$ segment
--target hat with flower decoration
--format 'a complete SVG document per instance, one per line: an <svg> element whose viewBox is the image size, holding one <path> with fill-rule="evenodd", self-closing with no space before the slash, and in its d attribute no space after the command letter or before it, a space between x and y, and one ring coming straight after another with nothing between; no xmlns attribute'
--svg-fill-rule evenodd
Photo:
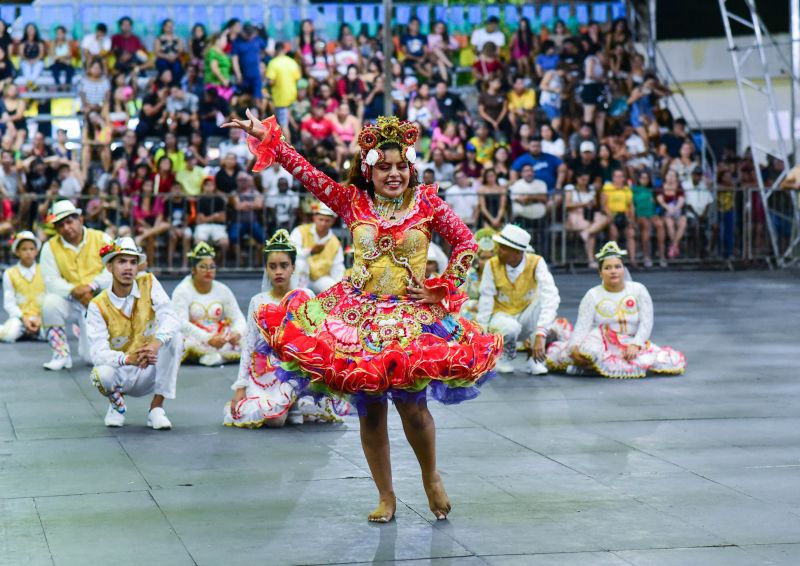
<svg viewBox="0 0 800 566"><path fill-rule="evenodd" d="M627 251L621 249L618 245L616 241L610 241L605 244L597 254L595 254L595 258L600 261L613 257L617 257L621 258L627 255Z"/></svg>
<svg viewBox="0 0 800 566"><path fill-rule="evenodd" d="M266 243L263 249L264 253L267 254L273 252L279 252L296 253L297 249L290 237L289 232L285 229L278 229L275 233Z"/></svg>
<svg viewBox="0 0 800 566"><path fill-rule="evenodd" d="M216 249L206 242L198 242L195 246L187 255L193 267L202 260L208 258L214 259L216 256Z"/></svg>
<svg viewBox="0 0 800 566"><path fill-rule="evenodd" d="M496 244L493 238L497 233L494 229L486 227L487 228L482 228L475 232L474 236L478 245L478 252L495 252Z"/></svg>
<svg viewBox="0 0 800 566"><path fill-rule="evenodd" d="M380 115L374 124L368 124L363 128L358 137L358 142L361 152L361 172L365 179L371 180L373 167L385 159L382 148L388 144L397 144L400 148L401 158L413 168L417 156L414 147L419 135L419 131L416 125L407 121L402 121L393 116L385 117Z"/></svg>
<svg viewBox="0 0 800 566"><path fill-rule="evenodd" d="M107 265L112 259L119 255L126 255L138 257L140 263L146 259L146 255L139 249L132 237L123 237L115 240L113 242L102 247L99 252L103 265Z"/></svg>
<svg viewBox="0 0 800 566"><path fill-rule="evenodd" d="M32 231L25 231L21 231L15 234L12 238L10 242L11 248L12 253L16 254L17 249L20 244L25 241L29 241L33 242L36 248L37 252L41 249L41 242Z"/></svg>

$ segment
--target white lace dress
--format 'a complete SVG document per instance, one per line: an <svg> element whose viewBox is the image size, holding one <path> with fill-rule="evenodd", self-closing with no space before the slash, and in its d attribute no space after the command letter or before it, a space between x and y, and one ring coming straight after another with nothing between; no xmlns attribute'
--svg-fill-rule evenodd
<svg viewBox="0 0 800 566"><path fill-rule="evenodd" d="M638 282L626 281L624 289L618 292L609 292L601 284L589 290L580 303L578 319L573 330L568 327L561 329L564 339L552 343L547 349L547 365L551 371L564 371L571 365L588 369L610 378L638 378L646 376L649 371L656 374L679 375L685 371L686 359L682 353L669 347L659 347L650 341L654 317L652 300L645 286ZM632 344L641 347L636 359L627 362L623 357L624 348Z"/></svg>
<svg viewBox="0 0 800 566"><path fill-rule="evenodd" d="M292 381L281 381L276 374L280 371L280 361L274 355L261 333L257 318L259 308L266 304L279 304L282 299L277 298L268 290L253 296L248 309L246 329L241 344L241 356L238 377L231 389L235 391L243 387L246 388L245 398L238 403L236 419L232 416L230 400L224 407L224 425L245 428L258 428L264 426L277 426L283 422L282 417L291 410L296 410L301 413L305 422L341 422L339 415L349 414L349 407L346 403L327 397L316 400L309 395L297 397L298 385ZM291 292L306 293L311 299L314 295L309 289L299 289Z"/></svg>
<svg viewBox="0 0 800 566"><path fill-rule="evenodd" d="M246 323L244 316L232 291L223 283L214 280L210 291L204 294L197 292L191 277L187 275L175 289L172 296L173 307L182 324L181 331L184 337L184 360L196 360L206 354L219 353L225 361L238 361L240 357L240 347L226 342L221 348L216 348L208 344L208 340L219 333L225 334L235 332L241 336L245 333Z"/></svg>

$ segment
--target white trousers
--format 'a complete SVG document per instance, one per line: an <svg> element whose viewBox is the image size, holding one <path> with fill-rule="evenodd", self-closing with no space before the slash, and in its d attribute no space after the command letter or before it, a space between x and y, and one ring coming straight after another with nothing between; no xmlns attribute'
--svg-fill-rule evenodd
<svg viewBox="0 0 800 566"><path fill-rule="evenodd" d="M8 343L16 342L24 333L24 326L21 319L14 317L9 319L0 326L0 341Z"/></svg>
<svg viewBox="0 0 800 566"><path fill-rule="evenodd" d="M10 318L0 326L0 341L12 344L27 334L25 327L21 319L14 317L15 318ZM40 340L45 339L43 327L33 338Z"/></svg>
<svg viewBox="0 0 800 566"><path fill-rule="evenodd" d="M537 325L541 309L541 304L537 301L530 304L527 308L517 315L512 315L499 312L492 315L489 321L488 327L490 332L496 333L502 335L504 340L504 350L509 353L515 351L517 342L529 339L533 342L537 329Z"/></svg>
<svg viewBox="0 0 800 566"><path fill-rule="evenodd" d="M319 294L325 291L337 283L338 281L332 277L328 276L321 276L321 277L313 281L309 279L308 287L316 294Z"/></svg>
<svg viewBox="0 0 800 566"><path fill-rule="evenodd" d="M87 309L79 302L71 298L66 298L50 293L45 295L42 306L42 323L44 328L55 327L65 327L69 324L76 324L80 327L79 346L78 351L81 357L88 361L89 357L89 347L86 326L86 315Z"/></svg>
<svg viewBox="0 0 800 566"><path fill-rule="evenodd" d="M178 334L159 350L157 363L144 369L133 366L123 366L116 368L109 366L95 366L92 370L92 380L103 395L108 395L118 387L123 395L134 397L150 396L154 394L161 395L168 399L174 399L176 394L176 385L182 350L182 337ZM100 385L96 384L95 379L99 381Z"/></svg>

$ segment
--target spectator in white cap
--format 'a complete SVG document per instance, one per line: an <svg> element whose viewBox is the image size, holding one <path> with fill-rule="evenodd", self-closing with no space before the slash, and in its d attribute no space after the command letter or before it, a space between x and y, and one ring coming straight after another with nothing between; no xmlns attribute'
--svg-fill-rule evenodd
<svg viewBox="0 0 800 566"><path fill-rule="evenodd" d="M504 340L504 353L496 368L499 373L513 373L512 362L516 355L518 341L530 340L532 357L528 360L526 370L531 374L538 375L548 373L544 363L545 356L545 340L555 319L560 300L559 292L543 258L536 254L530 245L531 235L519 226L508 224L492 238L497 245L497 254L489 260L481 278L479 303L476 321L493 332L501 334Z"/></svg>
<svg viewBox="0 0 800 566"><path fill-rule="evenodd" d="M297 249L296 271L303 285L308 287L316 294L323 292L342 279L345 270L343 249L340 241L337 236L333 233L332 228L336 221L336 214L328 207L322 203L313 203L312 208L312 223L300 225L291 232L290 238Z"/></svg>
<svg viewBox="0 0 800 566"><path fill-rule="evenodd" d="M40 266L36 263L36 258L41 248L41 242L31 231L21 231L12 238L11 251L18 259L18 263L3 272L3 306L9 318L0 327L0 341L12 343L25 336L33 338L42 338L41 307L45 292L45 285Z"/></svg>
<svg viewBox="0 0 800 566"><path fill-rule="evenodd" d="M65 330L67 323L77 324L79 328L79 353L84 359L88 359L88 343L86 339L85 322L86 308L95 295L111 284L111 275L103 266L99 253L101 248L112 240L104 232L83 227L82 210L66 199L53 203L47 221L55 227L56 235L43 245L40 256L42 275L45 281L46 293L42 305L42 323L52 350L52 360L42 365L47 369L55 371L72 368L72 357Z"/></svg>
<svg viewBox="0 0 800 566"><path fill-rule="evenodd" d="M91 359L93 366L90 376L93 383L110 402L104 421L107 427L120 427L124 425L126 409L124 397L128 395L135 397L153 395L147 420L147 426L156 430L168 429L172 426L163 409L164 399L174 399L182 346L179 322L172 308L170 299L157 279L150 272L139 273L139 265L146 258L131 237L123 237L105 246L98 253L106 272L112 277L111 286L102 292L90 302L86 318L86 333L91 344Z"/></svg>

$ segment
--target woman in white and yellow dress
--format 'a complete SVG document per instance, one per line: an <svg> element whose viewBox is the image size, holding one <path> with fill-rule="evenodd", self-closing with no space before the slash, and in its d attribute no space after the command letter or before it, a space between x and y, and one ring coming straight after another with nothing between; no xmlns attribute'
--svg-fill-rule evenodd
<svg viewBox="0 0 800 566"><path fill-rule="evenodd" d="M230 288L216 280L215 249L204 242L197 244L189 255L192 271L175 289L172 296L173 307L182 323L181 331L184 337L184 361L196 361L205 366L215 366L240 359L240 339L245 330L246 321Z"/></svg>
<svg viewBox="0 0 800 566"><path fill-rule="evenodd" d="M264 291L252 297L248 310L247 327L241 344L241 358L237 380L231 387L234 392L233 398L224 407L224 425L243 428L280 427L286 423L299 424L305 421L340 422L339 416L349 413L349 407L346 403L326 397L316 400L308 395L298 397L298 384L290 380L279 379L280 363L262 335L257 317L261 306L267 304L277 305L291 293L305 299L314 297L314 293L307 289L294 289L293 280L297 251L286 230L281 229L269 240L264 249L265 281Z"/></svg>
<svg viewBox="0 0 800 566"><path fill-rule="evenodd" d="M685 371L686 361L684 354L669 347L659 347L650 341L654 318L652 301L649 292L643 284L626 279L622 258L628 254L613 241L606 244L597 255L602 283L587 292L580 303L578 318L573 331L563 329L566 338L551 344L547 351L547 365L551 371L560 371L575 375L595 372L608 378L643 378L650 372L655 374L678 375Z"/></svg>

